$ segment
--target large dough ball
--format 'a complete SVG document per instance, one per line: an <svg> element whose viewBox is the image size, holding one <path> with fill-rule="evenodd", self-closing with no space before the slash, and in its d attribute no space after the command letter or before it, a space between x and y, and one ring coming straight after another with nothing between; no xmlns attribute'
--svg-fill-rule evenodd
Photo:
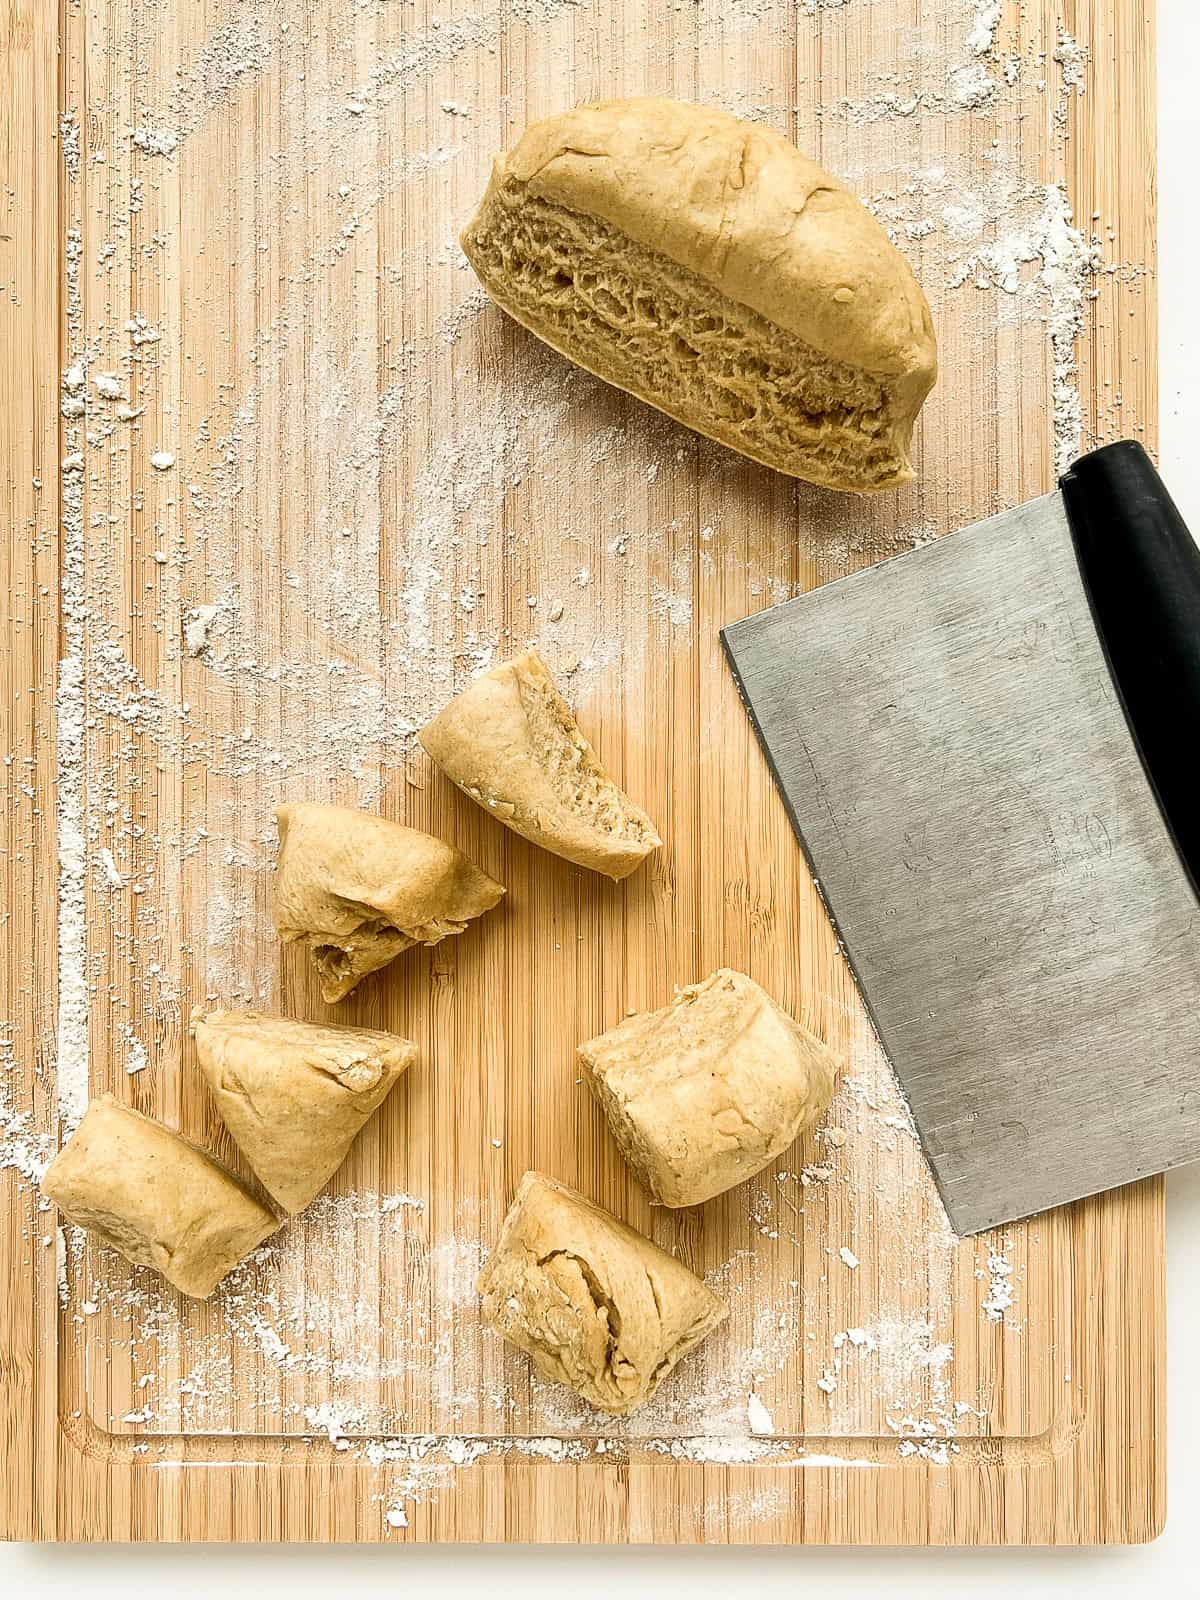
<svg viewBox="0 0 1200 1600"><path fill-rule="evenodd" d="M726 1308L694 1274L660 1248L565 1185L531 1171L523 1179L502 1228L499 1242L479 1281L483 1320L529 1356L541 1376L567 1385L590 1403L605 1411L624 1416L647 1402L670 1370L726 1316Z"/></svg>
<svg viewBox="0 0 1200 1600"><path fill-rule="evenodd" d="M615 1138L655 1200L670 1207L690 1206L714 1197L757 1174L821 1116L831 1099L839 1062L824 1044L792 1019L751 978L723 968L703 982L679 991L673 1001L661 1010L632 1017L578 1048L590 1085L602 1105Z"/></svg>
<svg viewBox="0 0 1200 1600"><path fill-rule="evenodd" d="M936 377L936 346L929 308L907 262L860 201L777 132L710 106L643 96L574 107L530 125L514 148L498 155L483 202L462 236L462 247L487 292L517 321L571 360L698 431L781 471L833 488L874 492L909 480L912 424ZM826 0L805 0L802 11L820 10Z"/></svg>
<svg viewBox="0 0 1200 1600"><path fill-rule="evenodd" d="M46 1171L41 1187L73 1223L85 1227L135 1265L151 1265L185 1295L206 1299L223 1277L279 1226L277 1218L213 1160L172 1130L105 1095L91 1103L77 1130Z"/></svg>
<svg viewBox="0 0 1200 1600"><path fill-rule="evenodd" d="M274 1202L290 1214L303 1210L336 1172L363 1126L416 1056L415 1046L405 1039L375 1030L308 1023L250 1012L217 1011L193 1017L193 1032L202 1071L230 1133Z"/></svg>

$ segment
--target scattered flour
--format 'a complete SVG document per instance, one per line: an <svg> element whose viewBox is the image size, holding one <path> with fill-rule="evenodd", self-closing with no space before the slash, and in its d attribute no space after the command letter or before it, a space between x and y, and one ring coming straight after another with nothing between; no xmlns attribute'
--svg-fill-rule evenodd
<svg viewBox="0 0 1200 1600"><path fill-rule="evenodd" d="M30 1114L16 1109L9 1103L7 1085L0 1080L0 1170L14 1173L29 1184L38 1184L54 1153L54 1142L51 1137L36 1130Z"/></svg>
<svg viewBox="0 0 1200 1600"><path fill-rule="evenodd" d="M89 1070L89 998L86 974L86 875L87 849L84 815L84 756L85 702L83 659L84 630L87 607L83 586L82 472L64 470L62 488L61 606L65 652L60 661L56 697L57 772L58 922L58 1000L56 1062L58 1112L65 1131L75 1127L87 1107ZM68 274L77 274L78 258L68 239ZM68 427L69 444L79 429Z"/></svg>
<svg viewBox="0 0 1200 1600"><path fill-rule="evenodd" d="M965 181L941 166L920 170L903 191L877 198L872 207L898 234L918 234L935 261L940 256L947 286L951 291L996 291L1001 297L1000 320L1034 321L1043 326L1050 350L1052 424L1056 469L1063 472L1082 449L1083 412L1079 391L1077 346L1093 291L1092 284L1104 265L1100 243L1076 228L1068 198L1061 186L1029 183L999 159L983 177Z"/></svg>
<svg viewBox="0 0 1200 1600"><path fill-rule="evenodd" d="M175 154L180 142L180 134L177 129L163 126L157 127L144 125L132 131L130 136L135 147L146 154L168 156Z"/></svg>
<svg viewBox="0 0 1200 1600"><path fill-rule="evenodd" d="M1006 1314L1015 1304L1014 1267L1007 1254L994 1251L987 1258L988 1293L982 1304L982 1309L988 1321L999 1323L1005 1321ZM983 1276L982 1270L977 1275Z"/></svg>
<svg viewBox="0 0 1200 1600"><path fill-rule="evenodd" d="M979 56L989 54L994 48L995 34L1000 22L1004 7L1004 0L982 0L981 4L971 0L975 5L975 14L966 41L966 48L972 55Z"/></svg>
<svg viewBox="0 0 1200 1600"><path fill-rule="evenodd" d="M961 42L946 56L941 82L931 81L927 72L903 79L898 73L871 73L879 86L865 96L845 97L821 109L822 113L859 128L890 120L937 116L959 116L990 106L1005 85L1013 86L1006 73L998 76L993 72L994 39L1003 12L1003 0L967 0L971 16Z"/></svg>
<svg viewBox="0 0 1200 1600"><path fill-rule="evenodd" d="M1100 267L1101 258L1099 244L1089 240L1074 226L1070 203L1063 188L1051 185L1045 192L1045 204L1038 227L1029 242L1041 262L1040 282L1045 304L1045 317L1053 355L1053 422L1056 472L1063 474L1081 452L1083 419L1078 382L1077 346L1084 324L1089 282Z"/></svg>
<svg viewBox="0 0 1200 1600"><path fill-rule="evenodd" d="M148 1054L144 1043L131 1031L126 1035L127 1051L125 1065L125 1070L128 1075L135 1075L145 1070L148 1065Z"/></svg>
<svg viewBox="0 0 1200 1600"><path fill-rule="evenodd" d="M80 130L77 117L66 113L60 117L59 126L60 149L65 171L69 182L74 183L79 179L81 158L80 143Z"/></svg>
<svg viewBox="0 0 1200 1600"><path fill-rule="evenodd" d="M755 1436L772 1435L775 1431L774 1424L770 1413L758 1394L752 1392L747 1398L747 1419L750 1432Z"/></svg>
<svg viewBox="0 0 1200 1600"><path fill-rule="evenodd" d="M1053 55L1061 70L1064 87L1082 94L1085 90L1086 69L1090 53L1066 28L1060 28Z"/></svg>
<svg viewBox="0 0 1200 1600"><path fill-rule="evenodd" d="M361 1409L352 1406L339 1408L327 1401L319 1405L305 1407L305 1419L310 1429L324 1433L335 1448L344 1449L349 1446L348 1434L361 1432L366 1423Z"/></svg>
<svg viewBox="0 0 1200 1600"><path fill-rule="evenodd" d="M220 611L220 607L214 603L205 603L194 607L188 615L184 625L184 639L187 652L192 657L199 656L209 643L209 632Z"/></svg>

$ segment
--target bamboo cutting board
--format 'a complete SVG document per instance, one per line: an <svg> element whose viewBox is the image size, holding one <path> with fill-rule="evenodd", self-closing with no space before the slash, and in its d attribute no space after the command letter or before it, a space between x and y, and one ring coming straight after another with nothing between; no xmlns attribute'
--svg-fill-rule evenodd
<svg viewBox="0 0 1200 1600"><path fill-rule="evenodd" d="M953 1239L719 654L723 623L1039 492L1082 444L1155 434L1152 11L1140 0L704 0L669 8L602 0L209 0L179 8L154 0L14 0L4 8L4 408L9 502L5 896L8 1013L0 1120L9 1201L1 1298L4 1528L10 1538L1032 1543L1146 1540L1163 1525L1163 1215L1157 1179L973 1241ZM778 127L859 189L911 258L934 306L943 375L919 426L917 484L868 502L800 487L721 451L565 365L484 302L454 243L497 150L532 118L577 100L648 91L710 101ZM238 1163L201 1086L186 1031L190 1006L212 1000L326 1016L305 965L270 939L272 808L283 797L357 802L451 839L510 888L504 907L462 937L402 958L337 1013L413 1037L421 1060L366 1132L327 1195L199 1307L91 1245L39 1204L35 1177L90 1093L107 1088ZM575 1077L573 1045L722 964L744 968L846 1057L846 1075L825 1125L751 1184L692 1214L652 1213ZM527 1166L574 1183L710 1277L732 1316L643 1414L617 1426L541 1383L477 1325L472 1280ZM536 638L609 769L658 821L666 849L625 886L602 883L508 835L429 768L412 730L477 669Z"/></svg>

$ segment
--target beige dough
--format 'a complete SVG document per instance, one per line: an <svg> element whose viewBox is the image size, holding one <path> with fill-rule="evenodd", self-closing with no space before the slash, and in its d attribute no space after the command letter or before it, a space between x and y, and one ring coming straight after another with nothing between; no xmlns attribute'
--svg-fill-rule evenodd
<svg viewBox="0 0 1200 1600"><path fill-rule="evenodd" d="M826 1046L781 1010L759 985L740 973L723 968L701 983L681 990L666 1008L633 1017L578 1048L590 1086L603 1108L617 1143L656 1201L670 1207L692 1206L722 1193L758 1173L819 1118L830 1102L839 1063Z"/></svg>
<svg viewBox="0 0 1200 1600"><path fill-rule="evenodd" d="M554 854L619 880L630 875L662 842L649 818L607 777L537 652L530 650L477 678L421 731L420 739L430 756L462 790L514 831Z"/></svg>
<svg viewBox="0 0 1200 1600"><path fill-rule="evenodd" d="M279 1227L278 1219L212 1159L171 1129L125 1106L107 1094L92 1102L75 1133L46 1170L42 1190L72 1222L89 1230L132 1263L154 1267L181 1292L195 1298L205 1299L232 1268Z"/></svg>
<svg viewBox="0 0 1200 1600"><path fill-rule="evenodd" d="M567 1385L592 1405L615 1414L626 1415L646 1403L671 1369L727 1315L725 1306L693 1273L650 1241L564 1185L535 1172L525 1173L495 1248L479 1280L484 1322L529 1356L541 1376Z"/></svg>
<svg viewBox="0 0 1200 1600"><path fill-rule="evenodd" d="M416 1057L415 1046L405 1039L374 1030L306 1023L252 1012L215 1011L206 1015L194 1014L192 1028L201 1069L231 1135L260 1181L280 1208L292 1214L303 1210L336 1172L363 1126Z"/></svg>
<svg viewBox="0 0 1200 1600"><path fill-rule="evenodd" d="M281 940L308 945L319 974L323 999L330 1004L347 996L363 978L415 944L434 945L447 936L461 933L470 921L496 905L506 891L453 847L434 837L366 812L328 804L292 803L276 809L280 846L275 885L275 926Z"/></svg>
<svg viewBox="0 0 1200 1600"><path fill-rule="evenodd" d="M497 157L486 194L461 243L486 291L515 319L568 358L699 431L778 470L833 488L875 492L912 478L909 450L914 421L936 377L936 344L928 306L907 262L858 199L775 131L715 109L655 97L579 106L532 125L512 150Z"/></svg>

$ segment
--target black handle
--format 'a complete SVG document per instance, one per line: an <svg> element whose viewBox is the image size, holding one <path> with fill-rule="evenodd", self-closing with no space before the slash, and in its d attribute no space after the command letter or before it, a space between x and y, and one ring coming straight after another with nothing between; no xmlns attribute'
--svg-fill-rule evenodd
<svg viewBox="0 0 1200 1600"><path fill-rule="evenodd" d="M1097 628L1135 743L1184 866L1200 896L1200 588L1200 552L1144 449L1134 441L1121 441L1083 456L1062 478L1061 487L1079 561Z"/></svg>

